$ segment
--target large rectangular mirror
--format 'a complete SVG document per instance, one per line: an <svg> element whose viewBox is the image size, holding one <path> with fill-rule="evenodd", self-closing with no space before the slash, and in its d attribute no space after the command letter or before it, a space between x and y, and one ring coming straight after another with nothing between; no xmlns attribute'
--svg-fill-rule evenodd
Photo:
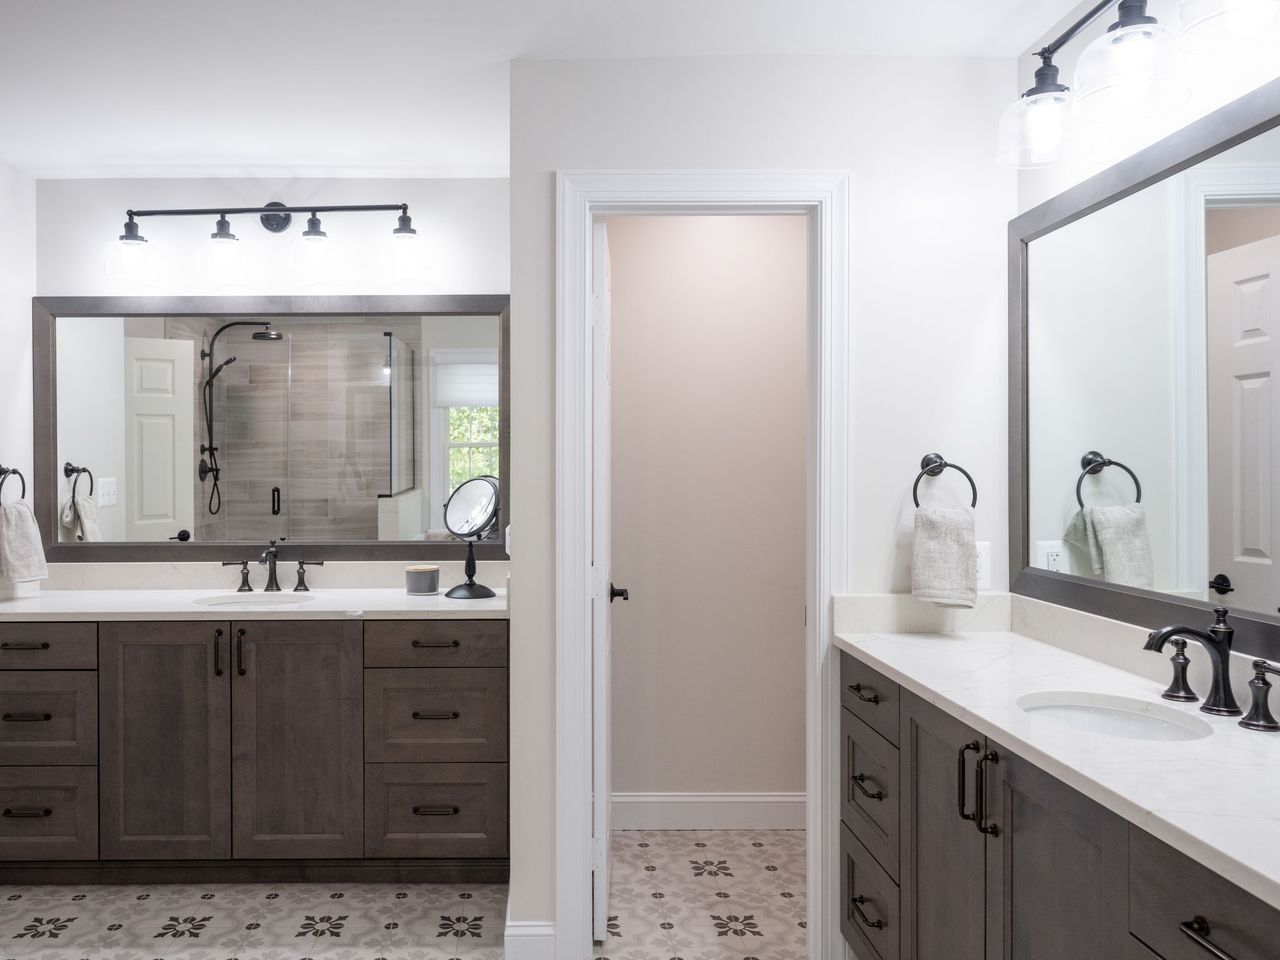
<svg viewBox="0 0 1280 960"><path fill-rule="evenodd" d="M1248 615L1246 648L1271 650L1280 591L1280 298L1280 130L1255 95L1013 223L1024 274L1016 326L1015 374L1025 377L1014 419L1023 425L1014 468L1022 470L1022 515L1014 515L1022 570L1015 569L1015 589L1152 626L1188 617L1191 608L1221 603ZM1164 163L1164 176L1144 176L1146 169ZM1198 142L1218 131L1217 148ZM1117 187L1111 197L1104 196L1108 179ZM1224 137L1233 125L1250 131Z"/></svg>
<svg viewBox="0 0 1280 960"><path fill-rule="evenodd" d="M505 402L506 298L455 298L468 312L446 312L448 304L421 297L420 312L376 298L334 298L330 305L365 309L319 313L315 301L302 305L281 297L262 312L215 298L202 302L156 300L94 304L92 310L37 310L37 329L46 314L48 355L37 357L37 371L49 379L35 421L55 427L38 460L50 475L40 489L45 537L57 559L103 558L105 545L116 558L150 556L163 544L166 556L195 559L277 539L349 558L400 555L417 558L453 556L459 549L443 523L444 505L452 489L474 476L496 476L505 492L509 443ZM496 543L509 519L504 514L491 539Z"/></svg>

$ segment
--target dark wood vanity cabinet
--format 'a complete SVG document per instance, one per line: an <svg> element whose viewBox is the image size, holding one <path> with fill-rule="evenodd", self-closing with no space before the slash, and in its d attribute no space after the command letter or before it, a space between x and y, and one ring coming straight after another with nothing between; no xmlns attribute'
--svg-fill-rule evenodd
<svg viewBox="0 0 1280 960"><path fill-rule="evenodd" d="M111 621L100 624L0 624L0 863L0 882L91 882L106 875L116 880L310 878L407 880L503 880L508 849L507 621Z"/></svg>

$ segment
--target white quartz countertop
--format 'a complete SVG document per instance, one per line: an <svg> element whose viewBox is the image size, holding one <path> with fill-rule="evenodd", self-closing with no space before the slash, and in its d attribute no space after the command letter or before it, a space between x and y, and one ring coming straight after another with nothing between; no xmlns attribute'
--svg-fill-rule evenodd
<svg viewBox="0 0 1280 960"><path fill-rule="evenodd" d="M1179 704L1159 698L1165 686L1025 636L1004 631L951 634L837 634L834 644L941 709L1280 910L1280 735L1243 730L1234 719L1200 713L1197 704ZM1084 732L1020 709L1015 702L1024 694L1043 691L1086 691L1124 696L1160 704L1208 722L1214 732L1203 739L1173 742L1124 739Z"/></svg>
<svg viewBox="0 0 1280 960"><path fill-rule="evenodd" d="M185 590L175 589L142 590L130 589L68 590L43 591L33 596L0 600L0 621L26 621L217 620L324 619L361 618L375 620L442 619L507 619L507 598L502 589L495 598L480 600L452 600L441 593L431 596L408 596L403 589L370 588L366 589L317 589L303 595L290 592L238 594L224 589ZM197 602L212 597L251 601L246 604L209 605ZM307 601L293 603L294 597L309 596Z"/></svg>

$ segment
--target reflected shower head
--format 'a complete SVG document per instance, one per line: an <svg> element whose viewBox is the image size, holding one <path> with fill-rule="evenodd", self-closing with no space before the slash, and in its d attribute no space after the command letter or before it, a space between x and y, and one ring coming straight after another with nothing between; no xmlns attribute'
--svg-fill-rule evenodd
<svg viewBox="0 0 1280 960"><path fill-rule="evenodd" d="M277 342L283 340L283 333L277 330L267 329L260 331L255 331L252 335L252 339L255 341Z"/></svg>

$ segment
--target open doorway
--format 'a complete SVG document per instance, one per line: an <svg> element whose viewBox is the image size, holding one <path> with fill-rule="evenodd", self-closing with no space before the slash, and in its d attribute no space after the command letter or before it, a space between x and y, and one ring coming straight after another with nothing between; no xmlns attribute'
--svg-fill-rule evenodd
<svg viewBox="0 0 1280 960"><path fill-rule="evenodd" d="M597 956L804 957L807 950L805 819L806 591L809 391L809 219L795 213L744 215L614 215L594 222L597 325L609 375L596 389L597 409L610 409L606 430L596 429L597 465L608 463L608 514L599 515L596 547L613 580L611 598L627 602L598 605L601 662L596 662L596 818L609 840L598 853L592 919Z"/></svg>

